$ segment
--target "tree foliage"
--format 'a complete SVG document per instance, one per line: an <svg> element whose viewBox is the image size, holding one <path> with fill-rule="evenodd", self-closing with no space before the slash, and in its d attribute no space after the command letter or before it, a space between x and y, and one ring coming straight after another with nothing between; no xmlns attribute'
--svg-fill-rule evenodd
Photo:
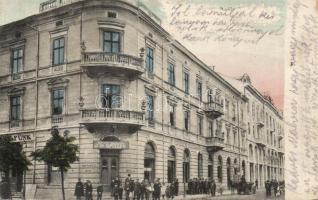
<svg viewBox="0 0 318 200"><path fill-rule="evenodd" d="M61 136L56 128L54 128L51 132L52 137L48 140L44 148L43 149L39 149L34 152L32 152L31 157L32 155L34 159L38 161L43 161L48 164L58 168L64 171L66 171L71 167L70 164L73 163L78 160L78 156L76 155L78 151L78 145L72 143L77 139L75 137Z"/></svg>
<svg viewBox="0 0 318 200"><path fill-rule="evenodd" d="M51 133L52 137L47 141L45 146L43 149L39 149L34 152L33 151L31 155L35 160L39 161L43 161L49 165L56 167L58 167L61 173L62 192L63 198L64 200L65 198L64 183L64 172L67 172L70 167L71 164L78 160L77 151L78 153L78 145L77 145L73 143L76 139L75 137L68 137L67 135L63 136L60 135L58 129L54 126L51 131Z"/></svg>
<svg viewBox="0 0 318 200"><path fill-rule="evenodd" d="M21 171L25 171L28 170L28 166L32 164L31 163L28 159L23 150L23 148L22 144L14 142L13 141L11 137L12 136L6 135L0 137L0 171L4 172L8 179L8 174L11 168L12 169L17 169Z"/></svg>

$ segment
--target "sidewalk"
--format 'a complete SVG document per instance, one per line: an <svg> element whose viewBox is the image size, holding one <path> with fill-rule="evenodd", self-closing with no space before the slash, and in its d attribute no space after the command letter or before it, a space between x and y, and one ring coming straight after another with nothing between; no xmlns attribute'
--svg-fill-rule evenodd
<svg viewBox="0 0 318 200"><path fill-rule="evenodd" d="M215 197L213 197L210 195L204 194L200 194L194 195L188 194L184 197L183 195L179 195L174 198L175 199L179 200L184 199L192 200L193 199L197 199L195 200L199 199L200 200L200 199L204 200L214 198L219 196L228 196L232 195L233 196L237 195L237 193L231 194L231 191L229 190L225 190L227 191L224 191L222 195L221 195L218 193L217 192Z"/></svg>

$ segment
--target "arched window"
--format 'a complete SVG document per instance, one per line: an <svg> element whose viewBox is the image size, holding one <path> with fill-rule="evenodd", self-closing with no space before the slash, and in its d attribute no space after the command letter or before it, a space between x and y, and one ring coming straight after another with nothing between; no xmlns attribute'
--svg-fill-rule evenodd
<svg viewBox="0 0 318 200"><path fill-rule="evenodd" d="M212 154L209 154L208 165L208 177L209 179L213 179L213 158Z"/></svg>
<svg viewBox="0 0 318 200"><path fill-rule="evenodd" d="M238 167L239 167L238 164L236 157L234 160L234 174L237 175L239 170Z"/></svg>
<svg viewBox="0 0 318 200"><path fill-rule="evenodd" d="M258 160L258 153L256 145L255 148L255 152L254 150L255 157L255 161L257 164Z"/></svg>
<svg viewBox="0 0 318 200"><path fill-rule="evenodd" d="M220 156L218 156L218 165L217 169L218 175L218 182L222 183L222 177L223 179L222 172L222 157Z"/></svg>
<svg viewBox="0 0 318 200"><path fill-rule="evenodd" d="M251 159L252 161L253 157L253 148L251 144L249 146L249 156Z"/></svg>
<svg viewBox="0 0 318 200"><path fill-rule="evenodd" d="M246 168L246 165L244 159L242 162L242 175L245 179Z"/></svg>
<svg viewBox="0 0 318 200"><path fill-rule="evenodd" d="M203 177L203 160L202 155L200 152L198 155L198 177L201 178Z"/></svg>
<svg viewBox="0 0 318 200"><path fill-rule="evenodd" d="M167 169L168 181L169 183L173 183L172 182L176 177L176 154L175 149L172 145L169 149L168 156L168 169Z"/></svg>
<svg viewBox="0 0 318 200"><path fill-rule="evenodd" d="M190 153L189 149L185 149L184 151L183 158L183 182L188 182L188 181L190 177Z"/></svg>
<svg viewBox="0 0 318 200"><path fill-rule="evenodd" d="M231 160L228 156L227 161L227 185L229 189L231 186Z"/></svg>
<svg viewBox="0 0 318 200"><path fill-rule="evenodd" d="M146 179L152 182L155 180L155 151L154 147L152 143L147 143L145 147L144 158L144 179Z"/></svg>

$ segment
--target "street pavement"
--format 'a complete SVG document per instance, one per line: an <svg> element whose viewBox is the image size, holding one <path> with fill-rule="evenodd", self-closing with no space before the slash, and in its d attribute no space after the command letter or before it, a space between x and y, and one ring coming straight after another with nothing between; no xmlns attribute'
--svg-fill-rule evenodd
<svg viewBox="0 0 318 200"><path fill-rule="evenodd" d="M256 194L248 195L236 195L238 194L233 195L227 194L222 196L210 197L209 197L205 195L187 195L186 197L180 196L174 199L178 199L197 200L284 200L284 195L279 196L281 197L276 197L273 195L270 197L266 197L265 191L257 191Z"/></svg>

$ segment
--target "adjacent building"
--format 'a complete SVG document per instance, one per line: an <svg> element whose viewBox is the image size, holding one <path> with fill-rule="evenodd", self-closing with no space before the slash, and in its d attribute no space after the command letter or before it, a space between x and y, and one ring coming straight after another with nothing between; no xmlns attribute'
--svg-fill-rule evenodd
<svg viewBox="0 0 318 200"><path fill-rule="evenodd" d="M185 185L191 178L213 178L217 183L227 187L231 181L236 181L242 176L251 181L258 179L260 183L269 178L283 179L283 164L284 160L283 141L283 118L271 102L262 95L251 85L248 76L244 76L234 84L229 80L201 61L160 26L160 20L142 4L133 2L109 0L71 1L51 0L40 5L40 13L0 27L0 134L10 134L17 142L21 142L27 154L43 146L50 137L50 129L57 125L61 133L76 137L76 144L80 146L79 161L73 164L66 176L66 188L72 189L79 177L85 180L91 180L94 186L102 183L108 191L112 179L117 175L124 179L129 173L134 178L153 180L159 177L162 181L169 182L176 178ZM36 184L39 191L54 187L60 183L59 170L42 162L34 162L26 176L26 184ZM12 169L13 188L24 179ZM183 191L182 183L179 191Z"/></svg>

